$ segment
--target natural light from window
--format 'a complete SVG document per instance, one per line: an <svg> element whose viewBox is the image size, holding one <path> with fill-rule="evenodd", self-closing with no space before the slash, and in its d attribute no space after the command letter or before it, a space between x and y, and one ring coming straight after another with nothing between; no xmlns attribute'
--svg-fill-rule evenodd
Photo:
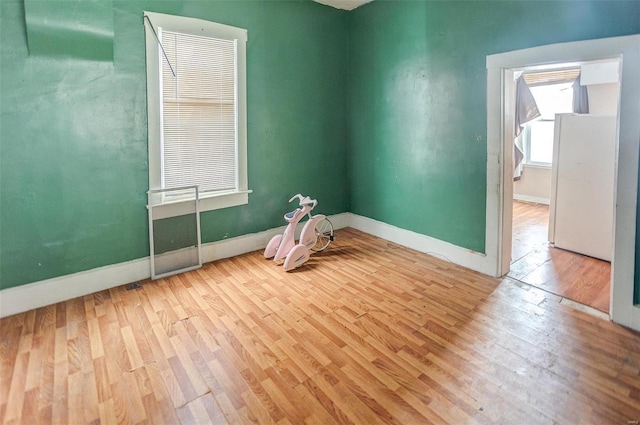
<svg viewBox="0 0 640 425"><path fill-rule="evenodd" d="M145 12L145 45L147 72L147 101L149 168L149 190L163 190L163 209L176 214L182 213L180 202L190 202L178 188L198 186L199 210L205 211L247 204L249 195L247 171L246 60L247 30L200 19L149 12ZM178 197L168 193L179 193Z"/></svg>
<svg viewBox="0 0 640 425"><path fill-rule="evenodd" d="M562 113L571 113L573 106L573 95L572 82L542 85L529 87L536 101L541 115L535 120L526 125L525 133L525 163L530 165L551 166L553 155L554 132L555 114Z"/></svg>

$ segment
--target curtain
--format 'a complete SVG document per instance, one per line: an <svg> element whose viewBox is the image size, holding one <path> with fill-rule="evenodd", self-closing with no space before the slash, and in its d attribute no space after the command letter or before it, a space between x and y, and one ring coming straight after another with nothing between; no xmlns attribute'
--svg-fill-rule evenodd
<svg viewBox="0 0 640 425"><path fill-rule="evenodd" d="M522 173L522 161L524 157L522 142L519 143L519 137L522 132L524 125L528 122L540 116L536 102L523 76L516 79L516 94L515 117L514 163L514 180L519 180Z"/></svg>
<svg viewBox="0 0 640 425"><path fill-rule="evenodd" d="M580 114L589 114L589 107L587 86L581 85L581 75L579 74L572 86L573 90L573 112Z"/></svg>

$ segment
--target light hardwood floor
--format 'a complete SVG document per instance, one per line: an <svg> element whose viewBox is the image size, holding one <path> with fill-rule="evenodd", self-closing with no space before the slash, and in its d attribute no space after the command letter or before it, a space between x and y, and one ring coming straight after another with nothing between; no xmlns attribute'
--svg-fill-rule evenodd
<svg viewBox="0 0 640 425"><path fill-rule="evenodd" d="M351 229L342 229L328 250L312 257L307 265L289 274L256 252L204 265L202 269L163 280L142 282L142 288L128 291L120 287L0 320L0 423L107 424L275 423L280 424L627 424L640 419L640 334L559 304L559 297L506 278L499 281Z"/></svg>
<svg viewBox="0 0 640 425"><path fill-rule="evenodd" d="M550 246L548 240L549 206L515 201L513 205L513 244L511 269L508 276L585 305L590 306L604 312L609 313L611 264L608 262Z"/></svg>

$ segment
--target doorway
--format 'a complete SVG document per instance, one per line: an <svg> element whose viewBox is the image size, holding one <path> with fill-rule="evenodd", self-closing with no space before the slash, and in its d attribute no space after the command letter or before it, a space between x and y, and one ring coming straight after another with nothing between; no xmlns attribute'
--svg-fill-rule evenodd
<svg viewBox="0 0 640 425"><path fill-rule="evenodd" d="M538 116L520 125L520 134L515 139L515 149L523 154L514 174L512 252L509 276L520 281L608 314L610 297L610 266L612 247L616 134L615 130L619 99L619 60L607 60L578 64L556 64L554 68L514 70L514 85L530 93ZM592 134L582 129L592 129Z"/></svg>
<svg viewBox="0 0 640 425"><path fill-rule="evenodd" d="M531 66L547 66L564 62L579 62L617 58L621 58L620 103L618 121L618 139L616 187L615 195L616 207L614 221L614 249L612 261L610 315L613 321L640 331L640 307L633 304L635 266L636 214L638 179L638 156L640 144L640 122L636 119L640 112L640 35L555 44L493 55L487 57L487 109L488 113L487 130L487 216L486 251L487 261L495 265L495 276L506 275L510 269L513 183L512 179L513 159L507 154L512 144L513 122L512 85L504 83L513 81L513 69Z"/></svg>

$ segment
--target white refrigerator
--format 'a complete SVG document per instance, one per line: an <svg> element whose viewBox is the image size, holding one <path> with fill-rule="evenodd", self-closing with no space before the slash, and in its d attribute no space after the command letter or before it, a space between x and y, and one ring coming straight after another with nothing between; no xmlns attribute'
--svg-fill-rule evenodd
<svg viewBox="0 0 640 425"><path fill-rule="evenodd" d="M552 166L552 179L549 226L549 241L556 247L608 261L612 258L615 169L617 128L615 116L604 116L569 114L557 114L555 122L554 154Z"/></svg>

